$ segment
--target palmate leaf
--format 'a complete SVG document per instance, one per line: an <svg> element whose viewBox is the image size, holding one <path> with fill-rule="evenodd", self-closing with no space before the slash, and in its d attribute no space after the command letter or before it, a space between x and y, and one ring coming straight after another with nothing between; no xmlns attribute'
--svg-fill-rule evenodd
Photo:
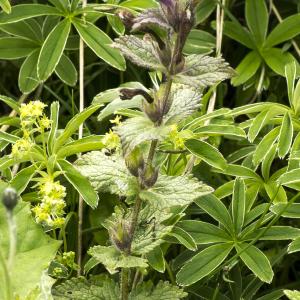
<svg viewBox="0 0 300 300"><path fill-rule="evenodd" d="M201 55L188 55L185 61L185 65L182 71L173 78L176 82L180 83L197 88L204 88L215 84L231 77L236 74L233 70L224 59Z"/></svg>
<svg viewBox="0 0 300 300"><path fill-rule="evenodd" d="M213 192L212 188L192 177L188 176L172 176L160 175L157 181L154 186L146 190L141 191L139 195L143 200L148 201L149 204L159 210L168 208L176 206L183 206L188 205L198 198Z"/></svg>
<svg viewBox="0 0 300 300"><path fill-rule="evenodd" d="M113 44L113 47L119 49L124 56L132 62L138 65L147 69L151 69L156 71L161 70L163 72L164 68L161 63L155 48L156 42L153 41L146 38L142 39L132 35L126 35L121 37L117 38Z"/></svg>
<svg viewBox="0 0 300 300"><path fill-rule="evenodd" d="M171 92L172 104L169 111L165 117L166 123L171 124L177 123L190 115L199 109L201 100L202 94L198 89L193 88L189 88L185 85L179 84L173 84Z"/></svg>
<svg viewBox="0 0 300 300"><path fill-rule="evenodd" d="M120 157L116 155L108 156L102 152L98 151L94 151L84 155L79 159L77 161L75 165L77 169L81 172L81 174L87 177L95 190L103 192L107 192L118 195L129 196L131 193L131 188L134 193L135 183L135 179L129 172L126 167L124 160Z"/></svg>
<svg viewBox="0 0 300 300"><path fill-rule="evenodd" d="M112 274L116 273L118 268L146 268L148 265L146 259L140 257L129 255L131 256L126 256L119 251L113 246L106 247L104 246L96 246L89 249L88 253L99 263L103 264L110 273Z"/></svg>
<svg viewBox="0 0 300 300"><path fill-rule="evenodd" d="M145 117L135 117L129 119L124 122L119 126L115 128L115 132L120 136L124 152L128 153L134 149L138 145L146 141L157 140L162 140L167 137L171 130L170 126L163 126L156 127L153 122L149 119Z"/></svg>

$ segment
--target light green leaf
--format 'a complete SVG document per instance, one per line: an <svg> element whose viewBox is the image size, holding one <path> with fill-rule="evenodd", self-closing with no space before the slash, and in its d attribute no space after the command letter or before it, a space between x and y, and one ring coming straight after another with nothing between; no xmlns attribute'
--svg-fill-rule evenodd
<svg viewBox="0 0 300 300"><path fill-rule="evenodd" d="M268 30L269 16L268 10L264 0L246 0L245 12L247 24L254 37L256 41L258 46L260 46L264 43L267 33Z"/></svg>
<svg viewBox="0 0 300 300"><path fill-rule="evenodd" d="M64 19L64 20L57 24L50 33L43 44L39 56L37 69L40 80L46 81L53 72L58 64L60 60L66 44L67 39L69 35L71 27L71 23L68 19Z"/></svg>
<svg viewBox="0 0 300 300"><path fill-rule="evenodd" d="M193 139L185 141L185 145L186 147L192 154L201 159L210 165L217 168L222 170L226 168L227 163L225 159L219 151L214 147L206 142L198 140Z"/></svg>
<svg viewBox="0 0 300 300"><path fill-rule="evenodd" d="M290 16L277 25L269 35L265 42L264 46L267 47L272 47L283 42L291 39L295 37L300 34L300 14L296 14L291 16Z"/></svg>
<svg viewBox="0 0 300 300"><path fill-rule="evenodd" d="M46 5L38 4L20 4L22 5L17 5L13 6L10 14L6 14L5 12L1 12L0 15L0 25L12 23L31 18L46 15L61 15L61 12L54 7Z"/></svg>
<svg viewBox="0 0 300 300"><path fill-rule="evenodd" d="M14 266L11 271L12 272L11 276L13 291L23 299L24 299L28 292L35 288L39 284L43 272L54 257L62 242L54 240L44 233L43 229L33 221L29 205L28 203L20 202L14 210L14 214L17 225L17 251L14 262ZM1 233L0 246L0 252L7 258L8 252L9 239L6 216L6 212L4 206L0 202L0 229ZM2 280L4 277L2 268L0 268L0 296L4 290ZM0 298L3 299L4 295Z"/></svg>
<svg viewBox="0 0 300 300"><path fill-rule="evenodd" d="M282 217L291 218L300 218L300 204L298 203L295 203L291 204L279 204L273 205L270 209L273 213L277 214L281 214Z"/></svg>
<svg viewBox="0 0 300 300"><path fill-rule="evenodd" d="M11 6L9 0L0 0L0 4L1 8L5 11L4 12L8 14L11 13Z"/></svg>
<svg viewBox="0 0 300 300"><path fill-rule="evenodd" d="M81 124L95 112L102 106L99 104L97 105L92 105L73 117L67 124L63 132L57 139L55 143L53 148L53 152L56 153L60 148L78 129Z"/></svg>
<svg viewBox="0 0 300 300"><path fill-rule="evenodd" d="M229 125L209 124L211 125L202 126L195 130L194 132L198 134L211 136L218 135L226 136L231 137L241 137L245 138L246 136L244 130L237 126L231 125L230 125Z"/></svg>
<svg viewBox="0 0 300 300"><path fill-rule="evenodd" d="M295 290L291 291L293 290L284 290L284 294L291 300L300 300L300 292Z"/></svg>
<svg viewBox="0 0 300 300"><path fill-rule="evenodd" d="M288 249L288 253L292 253L300 251L300 237L297 238L289 244Z"/></svg>
<svg viewBox="0 0 300 300"><path fill-rule="evenodd" d="M50 109L51 113L50 119L52 123L51 122L51 127L50 132L48 136L47 144L48 150L49 153L52 154L52 152L55 142L56 135L58 127L59 109L59 102L57 101L53 102L52 102Z"/></svg>
<svg viewBox="0 0 300 300"><path fill-rule="evenodd" d="M84 41L95 53L98 56L110 65L122 71L126 70L125 69L125 61L124 59L118 50L111 47L112 43L111 39L101 30L97 27L91 23L87 22L85 23L81 20L75 17L72 21L76 29Z"/></svg>
<svg viewBox="0 0 300 300"><path fill-rule="evenodd" d="M238 86L245 83L247 81L254 76L257 71L259 68L262 62L261 58L256 51L252 51L245 56L245 57L237 67L236 70L237 74L236 76L232 78L231 82L234 86Z"/></svg>
<svg viewBox="0 0 300 300"><path fill-rule="evenodd" d="M90 248L88 252L91 256L95 258L99 263L103 264L108 271L112 274L116 273L118 268L147 268L148 264L146 259L135 256L127 256L116 250L114 246L105 247L103 246L95 246Z"/></svg>
<svg viewBox="0 0 300 300"><path fill-rule="evenodd" d="M259 182L261 181L261 178L251 169L247 167L240 165L230 164L229 163L224 171L224 173L229 175L234 176L245 178L250 178L254 179Z"/></svg>
<svg viewBox="0 0 300 300"><path fill-rule="evenodd" d="M28 56L21 66L19 74L19 79L18 81L20 90L24 93L27 94L31 93L40 83L37 73L37 65L39 54L39 50L36 50Z"/></svg>
<svg viewBox="0 0 300 300"><path fill-rule="evenodd" d="M64 173L63 173L66 178L78 192L86 203L93 208L96 208L98 204L99 198L97 193L95 192L88 179L82 175L80 173L74 166L67 161L65 160L59 160L58 163Z"/></svg>
<svg viewBox="0 0 300 300"><path fill-rule="evenodd" d="M165 271L165 261L163 252L160 246L158 246L155 248L150 252L146 254L146 258L148 262L148 263L152 268L161 273L164 273Z"/></svg>
<svg viewBox="0 0 300 300"><path fill-rule="evenodd" d="M185 58L185 65L182 71L174 77L174 81L183 84L197 88L204 88L215 84L231 77L235 74L233 70L224 60L225 59L201 55L190 55Z"/></svg>
<svg viewBox="0 0 300 300"><path fill-rule="evenodd" d="M244 243L245 244L240 243L242 244L236 244L235 246L238 253L247 247L248 247L245 251L240 254L240 256L242 260L246 265L261 281L269 283L272 281L274 274L272 268L268 259L261 250L254 246L253 245L249 246L248 245Z"/></svg>
<svg viewBox="0 0 300 300"><path fill-rule="evenodd" d="M187 176L172 176L160 175L157 181L154 186L146 190L142 190L139 195L143 200L148 201L149 204L159 210L176 206L184 206L189 204L199 197L211 193L213 189L194 178Z"/></svg>
<svg viewBox="0 0 300 300"><path fill-rule="evenodd" d="M20 105L19 104L17 101L9 97L2 95L0 95L0 101L1 101L17 112L19 112Z"/></svg>
<svg viewBox="0 0 300 300"><path fill-rule="evenodd" d="M193 251L197 250L197 246L194 239L186 230L181 227L174 226L172 230L168 235L175 238L179 243L183 245L188 249L192 251Z"/></svg>
<svg viewBox="0 0 300 300"><path fill-rule="evenodd" d="M23 38L15 37L1 37L0 40L0 59L11 60L22 58L27 56L31 54L38 46L38 45L33 42Z"/></svg>
<svg viewBox="0 0 300 300"><path fill-rule="evenodd" d="M291 106L292 106L294 91L294 84L296 79L297 73L297 66L295 62L293 62L285 66L285 75L287 83L288 91L289 102Z"/></svg>
<svg viewBox="0 0 300 300"><path fill-rule="evenodd" d="M244 181L242 179L238 178L237 178L234 183L233 193L232 200L232 214L235 231L237 233L239 233L242 229L244 223L245 213L245 212L246 190Z"/></svg>
<svg viewBox="0 0 300 300"><path fill-rule="evenodd" d="M213 245L203 250L197 254L185 264L177 274L177 282L183 286L187 286L192 284L200 280L208 275L224 261L231 251L233 247L233 245L229 243L227 244L221 244Z"/></svg>
<svg viewBox="0 0 300 300"><path fill-rule="evenodd" d="M16 174L16 175L12 180L10 184L18 193L19 196L23 191L24 191L34 175L37 169L37 168L35 165L31 165L31 166L24 168Z"/></svg>
<svg viewBox="0 0 300 300"><path fill-rule="evenodd" d="M224 226L227 230L232 231L233 227L233 225L231 217L228 211L225 206L217 197L212 194L207 195L203 196L200 198L195 200L196 204L213 218L220 223L224 225Z"/></svg>
<svg viewBox="0 0 300 300"><path fill-rule="evenodd" d="M60 59L60 60L55 69L55 72L60 79L65 83L70 86L75 86L77 81L77 77L78 77L77 71L74 65L70 59L64 54L63 53Z"/></svg>
<svg viewBox="0 0 300 300"><path fill-rule="evenodd" d="M268 181L268 182L264 184L265 189L271 201L272 199L274 204L281 203L286 203L287 201L287 196L285 191L283 187L278 185L279 184L273 181Z"/></svg>
<svg viewBox="0 0 300 300"><path fill-rule="evenodd" d="M187 40L184 47L183 52L188 55L191 54L205 54L209 53L214 49L216 44L216 40L214 36L207 32L202 30L196 29L192 29L188 36Z"/></svg>
<svg viewBox="0 0 300 300"><path fill-rule="evenodd" d="M278 154L280 158L284 158L287 154L289 151L292 144L293 138L293 126L292 119L290 113L287 112L284 117L282 123L279 135L278 150Z"/></svg>
<svg viewBox="0 0 300 300"><path fill-rule="evenodd" d="M232 238L222 229L216 226L209 223L200 221L192 220L183 220L185 221L180 221L177 225L184 230L190 234L197 244L207 244L214 243L227 242L232 240Z"/></svg>
<svg viewBox="0 0 300 300"><path fill-rule="evenodd" d="M10 143L14 143L20 139L18 136L8 133L0 131L0 141L6 141Z"/></svg>
<svg viewBox="0 0 300 300"><path fill-rule="evenodd" d="M197 24L201 23L210 16L213 11L215 10L217 3L217 1L213 0L202 0L200 2L196 8L196 22Z"/></svg>
<svg viewBox="0 0 300 300"><path fill-rule="evenodd" d="M270 149L262 162L261 169L262 174L265 181L268 181L270 176L270 174L271 166L276 155L277 149L277 144L273 144L271 148Z"/></svg>
<svg viewBox="0 0 300 300"><path fill-rule="evenodd" d="M158 3L154 0L127 0L120 3L120 6L130 8L136 10L143 10L151 8L154 8L158 6Z"/></svg>
<svg viewBox="0 0 300 300"><path fill-rule="evenodd" d="M300 168L296 169L284 173L278 178L278 182L282 185L288 185L293 183L297 183L300 182Z"/></svg>

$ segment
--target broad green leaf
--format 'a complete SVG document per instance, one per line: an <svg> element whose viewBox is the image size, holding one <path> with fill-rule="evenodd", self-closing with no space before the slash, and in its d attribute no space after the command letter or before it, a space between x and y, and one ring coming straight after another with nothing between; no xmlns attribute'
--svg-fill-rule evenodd
<svg viewBox="0 0 300 300"><path fill-rule="evenodd" d="M35 90L36 88L40 83L37 73L37 66L39 54L39 49L29 55L23 63L20 69L19 75L19 79L18 81L20 90L25 94L28 94Z"/></svg>
<svg viewBox="0 0 300 300"><path fill-rule="evenodd" d="M300 237L297 238L290 243L288 247L288 253L292 253L300 251Z"/></svg>
<svg viewBox="0 0 300 300"><path fill-rule="evenodd" d="M255 49L255 44L253 40L253 37L248 30L244 27L238 22L229 21L225 21L224 24L224 34L232 39L233 39L238 42L251 49Z"/></svg>
<svg viewBox="0 0 300 300"><path fill-rule="evenodd" d="M295 37L300 34L300 14L296 14L291 16L290 16L277 25L269 35L266 40L264 46L267 47L272 47L283 42L291 39Z"/></svg>
<svg viewBox="0 0 300 300"><path fill-rule="evenodd" d="M11 60L22 58L27 56L35 50L38 46L38 45L26 39L17 37L1 37L0 40L0 59Z"/></svg>
<svg viewBox="0 0 300 300"><path fill-rule="evenodd" d="M95 53L98 56L110 65L122 71L126 70L125 69L125 61L124 59L118 50L111 47L112 43L111 39L101 30L93 24L88 22L85 23L81 20L75 17L72 21L76 29L84 41Z"/></svg>
<svg viewBox="0 0 300 300"><path fill-rule="evenodd" d="M238 126L230 125L225 125L213 124L209 124L211 125L202 126L195 130L194 132L198 134L201 134L210 136L219 135L231 137L241 137L245 138L247 136L246 135L243 129L239 128Z"/></svg>
<svg viewBox="0 0 300 300"><path fill-rule="evenodd" d="M190 235L191 234L181 227L174 226L172 230L168 235L175 238L179 243L183 245L188 249L192 251L193 251L197 250L197 246L195 241L193 237Z"/></svg>
<svg viewBox="0 0 300 300"><path fill-rule="evenodd" d="M105 146L102 141L103 136L91 135L75 141L65 144L57 153L57 157L60 158L64 158L76 154L90 151L103 149Z"/></svg>
<svg viewBox="0 0 300 300"><path fill-rule="evenodd" d="M256 166L257 165L262 161L264 160L264 159L268 154L272 147L275 143L278 138L279 133L280 131L280 127L275 127L275 128L271 130L268 134L265 135L258 145L253 155L253 162Z"/></svg>
<svg viewBox="0 0 300 300"><path fill-rule="evenodd" d="M300 291L295 290L291 291L293 290L284 290L284 294L291 300L300 300Z"/></svg>
<svg viewBox="0 0 300 300"><path fill-rule="evenodd" d="M202 0L198 5L196 8L196 22L197 24L201 23L210 16L213 11L215 10L217 3L217 1L213 0Z"/></svg>
<svg viewBox="0 0 300 300"><path fill-rule="evenodd" d="M245 251L240 254L240 256L242 260L246 265L261 281L269 283L272 281L274 274L272 268L268 259L263 252L253 245L249 246L245 243L240 243L242 244L237 244L235 245L237 252L239 252L243 250L247 247Z"/></svg>
<svg viewBox="0 0 300 300"><path fill-rule="evenodd" d="M8 14L11 13L11 6L9 0L0 0L0 5L4 12Z"/></svg>
<svg viewBox="0 0 300 300"><path fill-rule="evenodd" d="M77 82L77 78L78 76L77 71L74 65L70 59L64 54L63 53L60 59L60 60L55 69L55 72L60 79L65 83L70 86L75 86Z"/></svg>
<svg viewBox="0 0 300 300"><path fill-rule="evenodd" d="M300 229L298 228L287 226L272 226L258 239L261 240L293 240L299 238L300 238ZM259 235L267 228L263 227L262 227L258 229L243 237L242 236L243 240L252 240Z"/></svg>
<svg viewBox="0 0 300 300"><path fill-rule="evenodd" d="M250 142L253 143L253 142L260 132L264 126L268 124L269 120L270 120L274 113L272 110L267 109L260 112L254 119L249 129L248 136Z"/></svg>
<svg viewBox="0 0 300 300"><path fill-rule="evenodd" d="M213 245L203 250L190 259L181 269L177 274L177 281L180 285L184 286L188 286L200 280L208 275L224 261L231 251L234 246L230 243L226 244L221 244Z"/></svg>
<svg viewBox="0 0 300 300"><path fill-rule="evenodd" d="M237 67L236 70L237 74L236 76L232 78L231 82L234 86L238 86L245 83L247 81L255 75L260 66L262 62L261 58L256 51L251 51L250 54L249 52Z"/></svg>
<svg viewBox="0 0 300 300"><path fill-rule="evenodd" d="M124 35L125 31L125 27L123 23L122 22L119 17L115 16L108 16L107 18L112 28L118 36L123 35Z"/></svg>
<svg viewBox="0 0 300 300"><path fill-rule="evenodd" d="M52 150L56 153L65 142L72 136L82 123L101 107L101 105L91 105L91 106L87 108L80 113L74 116L67 124L63 132L57 139Z"/></svg>
<svg viewBox="0 0 300 300"><path fill-rule="evenodd" d="M201 159L210 165L217 168L222 170L226 168L227 163L225 159L219 151L214 147L206 142L194 139L193 139L185 141L185 145L186 147L192 154Z"/></svg>
<svg viewBox="0 0 300 300"><path fill-rule="evenodd" d="M290 113L286 113L283 119L279 135L278 150L278 154L280 158L284 158L287 154L289 151L292 144L293 136L293 126L292 119Z"/></svg>
<svg viewBox="0 0 300 300"><path fill-rule="evenodd" d="M107 192L114 194L126 196L129 192L130 187L129 182L135 179L130 174L126 167L124 160L120 157L116 155L108 156L103 153L99 151L94 151L81 156L76 162L76 167L80 172L82 174L88 178L96 191Z"/></svg>
<svg viewBox="0 0 300 300"><path fill-rule="evenodd" d="M126 154L130 152L138 145L147 141L158 140L162 140L168 136L171 130L171 126L156 126L148 117L143 116L141 117L137 117L128 119L121 124L123 125L115 127L115 131L121 138L122 145L124 153Z"/></svg>
<svg viewBox="0 0 300 300"><path fill-rule="evenodd" d="M196 204L213 218L223 225L229 232L233 230L233 225L231 217L228 211L225 206L217 197L212 194L209 194L195 200Z"/></svg>
<svg viewBox="0 0 300 300"><path fill-rule="evenodd" d="M291 218L300 218L300 204L298 203L295 203L291 204L279 204L273 205L270 209L273 213L277 214L281 214L282 217Z"/></svg>
<svg viewBox="0 0 300 300"><path fill-rule="evenodd" d="M232 164L228 164L224 172L226 174L233 176L245 178L250 178L254 179L259 182L261 181L261 178L251 169L247 167L239 165Z"/></svg>
<svg viewBox="0 0 300 300"><path fill-rule="evenodd" d="M152 268L161 273L164 273L165 271L165 261L163 252L160 246L157 246L156 248L147 254L146 253L146 258L148 262L148 263Z"/></svg>
<svg viewBox="0 0 300 300"><path fill-rule="evenodd" d="M211 193L213 189L199 181L195 178L188 176L172 176L160 175L157 181L154 186L146 190L142 190L139 195L142 200L148 201L149 204L159 210L176 206L183 206L187 205L191 203L198 198L204 195Z"/></svg>
<svg viewBox="0 0 300 300"><path fill-rule="evenodd" d="M16 174L16 175L10 183L11 187L15 188L19 195L24 191L34 175L37 169L38 168L34 165L31 165L31 166L24 168Z"/></svg>
<svg viewBox="0 0 300 300"><path fill-rule="evenodd" d="M9 97L2 95L0 95L0 101L1 101L17 112L19 112L19 107L20 107L19 103L15 100Z"/></svg>
<svg viewBox="0 0 300 300"><path fill-rule="evenodd" d="M245 213L245 212L246 190L244 181L240 178L237 178L234 183L234 186L232 200L232 214L233 222L236 234L238 234L242 229L244 223Z"/></svg>
<svg viewBox="0 0 300 300"><path fill-rule="evenodd" d="M106 247L102 246L95 246L90 248L88 252L91 256L95 258L99 263L103 264L108 271L112 274L116 273L118 268L147 268L148 264L146 259L135 256L128 256L123 254L119 251L113 246Z"/></svg>
<svg viewBox="0 0 300 300"><path fill-rule="evenodd" d="M93 208L96 208L98 204L99 199L98 195L94 190L91 184L88 179L81 174L72 164L65 160L59 160L58 163L64 173L63 173L66 178L78 192L86 203Z"/></svg>
<svg viewBox="0 0 300 300"><path fill-rule="evenodd" d="M71 24L68 19L64 19L64 20L57 24L57 25L50 33L43 44L39 56L37 69L40 80L46 81L53 72L58 64L60 60L65 47L68 36L71 28Z"/></svg>
<svg viewBox="0 0 300 300"><path fill-rule="evenodd" d="M17 5L13 6L10 14L6 14L5 12L1 12L0 15L0 25L12 23L31 18L46 15L61 15L61 12L54 7L46 5L38 4L20 4L22 5Z"/></svg>
<svg viewBox="0 0 300 300"><path fill-rule="evenodd" d="M207 244L214 243L227 242L232 240L232 238L222 229L216 226L209 223L200 221L192 220L183 220L185 221L181 221L176 225L178 226L190 234L197 244Z"/></svg>
<svg viewBox="0 0 300 300"><path fill-rule="evenodd" d="M208 56L200 55L193 54L186 57L185 60L185 64L183 70L174 77L174 81L178 83L185 84L197 88L203 88L211 86L226 79L231 78L235 74L232 68L221 58L217 58Z"/></svg>
<svg viewBox="0 0 300 300"><path fill-rule="evenodd" d="M269 16L268 10L264 0L246 0L245 12L247 24L257 43L258 47L259 47L264 43L267 33L268 30Z"/></svg>
<svg viewBox="0 0 300 300"><path fill-rule="evenodd" d="M24 299L28 292L35 288L40 282L43 271L47 269L48 265L55 255L61 244L61 241L54 240L44 233L44 231L41 226L37 225L32 218L29 204L20 201L14 210L14 214L17 225L17 251L14 262L14 266L11 271L11 278L13 290L22 299ZM3 256L7 258L8 250L9 240L6 216L6 212L4 206L0 202L0 228L1 234L0 245L0 249ZM1 294L4 290L2 280L4 277L2 268L0 268L0 296L2 300L5 297Z"/></svg>
<svg viewBox="0 0 300 300"><path fill-rule="evenodd" d="M270 49L265 49L262 51L262 55L265 61L270 68L276 73L282 76L285 76L285 66L288 64L292 63L297 62L293 55L288 52L284 52L280 49L276 48L268 48Z"/></svg>
<svg viewBox="0 0 300 300"><path fill-rule="evenodd" d="M51 119L51 127L50 132L48 136L47 145L49 154L52 154L52 152L55 142L56 135L58 127L59 111L59 102L58 101L52 102L50 109L51 113L50 121Z"/></svg>

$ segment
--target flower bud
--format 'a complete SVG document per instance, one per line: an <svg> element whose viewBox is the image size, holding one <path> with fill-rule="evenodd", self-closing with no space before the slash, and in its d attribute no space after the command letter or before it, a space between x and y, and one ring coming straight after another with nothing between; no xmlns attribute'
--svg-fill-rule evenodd
<svg viewBox="0 0 300 300"><path fill-rule="evenodd" d="M124 88L120 90L120 99L123 100L130 100L134 97L139 95L144 97L145 99L148 103L152 103L153 102L153 98L145 91L141 89L132 89Z"/></svg>
<svg viewBox="0 0 300 300"><path fill-rule="evenodd" d="M144 167L144 159L141 151L140 148L136 147L135 149L128 154L125 158L125 162L128 169L133 176L138 177L139 171L140 169L141 171Z"/></svg>
<svg viewBox="0 0 300 300"><path fill-rule="evenodd" d="M142 173L141 172L139 177L141 183L144 187L148 188L152 187L156 182L158 177L158 169L156 169L151 165L146 165Z"/></svg>
<svg viewBox="0 0 300 300"><path fill-rule="evenodd" d="M17 204L18 200L18 195L15 189L9 187L5 189L2 196L2 201L7 210L12 211Z"/></svg>
<svg viewBox="0 0 300 300"><path fill-rule="evenodd" d="M129 234L130 228L129 222L125 220L121 220L109 229L109 233L110 239L114 246L121 251L127 251L130 246L131 239Z"/></svg>

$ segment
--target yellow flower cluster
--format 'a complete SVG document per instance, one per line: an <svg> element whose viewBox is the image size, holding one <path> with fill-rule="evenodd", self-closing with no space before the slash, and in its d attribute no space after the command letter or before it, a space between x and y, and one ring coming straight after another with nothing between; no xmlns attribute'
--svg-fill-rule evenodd
<svg viewBox="0 0 300 300"><path fill-rule="evenodd" d="M102 141L105 147L110 150L116 149L120 147L120 138L116 133L111 130L110 129L109 133L106 133Z"/></svg>
<svg viewBox="0 0 300 300"><path fill-rule="evenodd" d="M59 181L55 181L52 177L48 176L39 182L39 194L41 198L41 203L32 209L35 215L36 222L47 226L53 228L58 228L62 227L65 221L64 217L63 217L65 213L64 209L66 205L64 199L66 195L66 191L65 187L61 185Z"/></svg>
<svg viewBox="0 0 300 300"><path fill-rule="evenodd" d="M12 147L11 156L16 159L22 159L23 156L29 152L33 144L32 143L30 140L30 139L23 138L18 140L13 145Z"/></svg>
<svg viewBox="0 0 300 300"><path fill-rule="evenodd" d="M170 125L171 129L169 135L169 139L173 144L176 150L177 149L184 149L185 145L184 144L185 140L186 140L192 137L192 133L190 131L186 130L178 131L178 129L177 125Z"/></svg>

